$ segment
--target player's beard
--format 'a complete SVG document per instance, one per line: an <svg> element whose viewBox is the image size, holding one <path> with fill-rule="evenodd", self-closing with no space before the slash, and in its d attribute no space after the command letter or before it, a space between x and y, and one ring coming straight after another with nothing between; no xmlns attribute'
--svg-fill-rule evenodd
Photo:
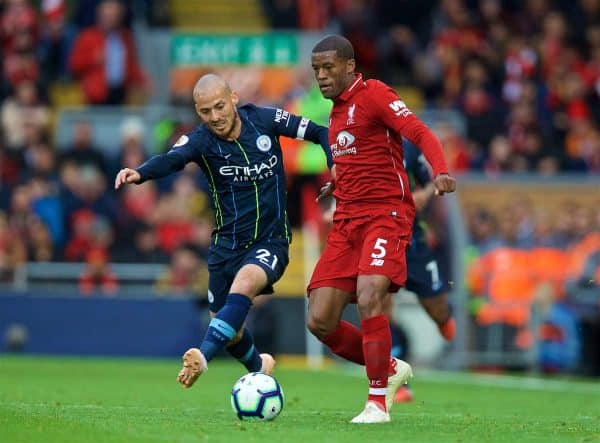
<svg viewBox="0 0 600 443"><path fill-rule="evenodd" d="M227 127L228 120L225 120L225 128L222 130L218 130L214 127L211 127L212 131L216 135L220 138L225 139L234 139L233 135L239 122L241 122L237 109L234 109L233 118Z"/></svg>

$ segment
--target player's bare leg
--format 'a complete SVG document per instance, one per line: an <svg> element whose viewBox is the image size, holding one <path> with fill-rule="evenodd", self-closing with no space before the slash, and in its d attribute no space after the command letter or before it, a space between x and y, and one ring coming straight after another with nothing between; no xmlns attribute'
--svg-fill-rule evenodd
<svg viewBox="0 0 600 443"><path fill-rule="evenodd" d="M206 359L199 349L195 348L191 348L185 352L182 358L183 362L183 367L178 375L177 380L184 388L190 388L202 373L203 373L208 369Z"/></svg>
<svg viewBox="0 0 600 443"><path fill-rule="evenodd" d="M443 338L449 341L453 339L455 334L455 323L448 301L447 294L441 294L433 297L419 298L419 302L430 317L436 324Z"/></svg>

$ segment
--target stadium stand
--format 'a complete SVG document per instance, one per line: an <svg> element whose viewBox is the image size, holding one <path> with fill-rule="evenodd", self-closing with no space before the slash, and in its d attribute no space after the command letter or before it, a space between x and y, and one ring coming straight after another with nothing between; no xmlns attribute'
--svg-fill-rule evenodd
<svg viewBox="0 0 600 443"><path fill-rule="evenodd" d="M202 264L209 243L212 219L203 178L191 167L181 175L115 194L111 185L115 171L163 151L196 122L188 93L198 74L210 71L221 73L240 89L244 101L283 106L326 124L328 106L314 90L308 57L314 40L325 33L344 32L355 46L360 71L392 84L413 111L434 128L444 145L453 171L459 175L458 217L449 216L453 203L435 204L426 211L430 243L456 282L466 281L465 291L455 290L451 296L456 307L471 308L468 322L459 323L462 332L451 350L462 357L459 365L517 366L598 373L600 364L592 355L600 324L600 204L598 174L600 167L600 45L597 2L538 2L495 2L439 1L399 2L391 0L359 1L182 0L125 2L120 29L135 38L131 47L151 81L124 98L125 106L90 106L79 76L69 64L75 42L95 20L95 10L104 0L75 1L2 1L0 8L0 280L3 288L25 292L50 290L73 296L95 292L86 271L96 263L98 275L106 275L108 292L117 297L167 294L172 287L204 298L203 276L183 272L194 259L175 260L176 251L187 250ZM265 54L274 47L272 36L289 35L294 57L284 64L174 62L171 44L176 36L215 34L223 36L260 35ZM290 143L286 164L290 175L290 201L301 202L303 192L314 192L325 168L308 146ZM304 208L298 204L290 208L295 235L290 266L277 291L302 298L310 241L303 230ZM87 142L78 144L77 127L88 125ZM569 340L573 324L581 327L581 336ZM176 273L180 285L166 283ZM452 234L460 231L465 235L462 243Z"/></svg>

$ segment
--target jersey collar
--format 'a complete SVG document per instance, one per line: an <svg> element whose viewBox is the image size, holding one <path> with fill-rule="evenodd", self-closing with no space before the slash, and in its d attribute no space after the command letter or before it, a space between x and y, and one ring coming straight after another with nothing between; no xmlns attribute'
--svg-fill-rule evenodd
<svg viewBox="0 0 600 443"><path fill-rule="evenodd" d="M362 74L358 73L354 73L355 79L339 96L335 98L335 102L347 101L356 93L367 86L363 80Z"/></svg>

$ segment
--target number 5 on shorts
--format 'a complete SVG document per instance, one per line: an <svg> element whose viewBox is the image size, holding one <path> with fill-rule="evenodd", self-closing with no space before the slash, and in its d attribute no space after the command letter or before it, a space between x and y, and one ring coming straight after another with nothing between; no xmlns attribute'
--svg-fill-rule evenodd
<svg viewBox="0 0 600 443"><path fill-rule="evenodd" d="M375 243L374 247L375 253L374 251L371 255L372 258L379 259L383 258L386 254L386 250L384 246L384 245L388 243L388 241L384 239L378 237Z"/></svg>

